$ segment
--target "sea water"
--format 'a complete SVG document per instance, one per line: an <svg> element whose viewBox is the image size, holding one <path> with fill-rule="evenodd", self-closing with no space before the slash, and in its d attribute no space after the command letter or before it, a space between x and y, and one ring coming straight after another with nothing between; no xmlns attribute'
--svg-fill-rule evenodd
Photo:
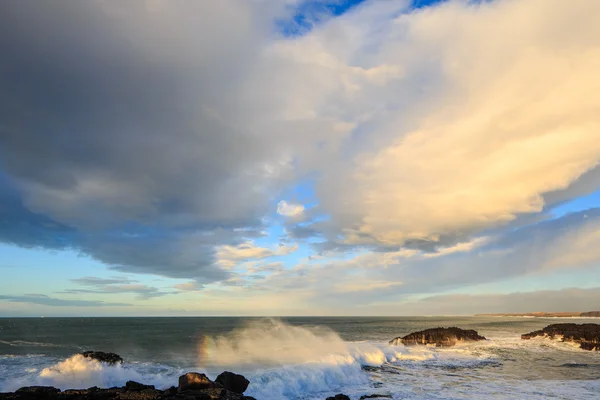
<svg viewBox="0 0 600 400"><path fill-rule="evenodd" d="M265 400L323 399L337 393L344 393L354 399L375 393L389 395L396 399L600 399L600 352L585 351L572 344L541 338L521 340L519 335L559 322L598 322L592 319L488 317L380 317L282 318L223 318L0 318L0 391L12 391L24 385L51 385L62 389L121 386L129 379L164 389L176 384L178 376L187 371L205 372L211 379L224 370L241 373L251 381L246 394ZM388 345L391 339L415 331L439 326L475 329L489 340L446 348L419 346ZM115 351L125 359L124 365L108 366L76 354L85 350Z"/></svg>

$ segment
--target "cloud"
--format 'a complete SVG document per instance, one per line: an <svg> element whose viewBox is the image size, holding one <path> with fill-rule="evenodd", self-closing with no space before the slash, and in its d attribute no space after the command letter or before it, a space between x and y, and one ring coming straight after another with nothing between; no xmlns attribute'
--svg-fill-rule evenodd
<svg viewBox="0 0 600 400"><path fill-rule="evenodd" d="M387 304L379 306L407 309L419 314L434 315L490 313L502 313L545 312L580 312L591 311L596 306L600 293L600 288L583 289L579 288L567 288L559 290L545 290L525 292L517 292L505 294L497 293L472 295L464 294L431 296L418 301L394 306Z"/></svg>
<svg viewBox="0 0 600 400"><path fill-rule="evenodd" d="M26 294L21 296L0 295L0 300L19 303L26 303L40 305L63 307L94 307L117 306L128 306L131 304L97 301L65 299L55 298L40 294Z"/></svg>
<svg viewBox="0 0 600 400"><path fill-rule="evenodd" d="M304 210L304 206L300 204L295 204L286 202L285 200L281 200L277 206L277 213L283 216L296 218L303 214Z"/></svg>
<svg viewBox="0 0 600 400"><path fill-rule="evenodd" d="M194 281L189 281L191 282L187 282L179 284L174 285L174 288L182 292L189 292L198 291L202 289L202 286L198 284L198 283Z"/></svg>
<svg viewBox="0 0 600 400"><path fill-rule="evenodd" d="M522 215L540 213L559 191L563 200L576 196L577 181L600 162L600 142L596 140L600 122L600 104L594 93L600 89L595 71L600 67L599 28L592 16L600 11L599 3L558 1L549 9L543 0L480 2L452 1L410 13L403 12L404 2L370 2L295 41L281 44L280 53L294 59L301 73L313 79L305 119L334 119L350 125L352 133L328 134L323 139L323 151L315 151L308 162L319 171L316 190L320 211L331 216L329 229L325 230L332 239L341 234L346 244L400 246L412 240L444 243L448 237L468 235L515 220ZM505 21L516 21L509 28Z"/></svg>
<svg viewBox="0 0 600 400"><path fill-rule="evenodd" d="M600 188L599 100L600 28L596 22L600 2L558 0L549 8L544 0L449 1L414 12L407 1L367 2L336 18L323 18L302 36L286 38L273 32L273 22L290 14L289 2L218 1L218 5L180 1L145 4L58 1L50 5L8 0L0 14L0 51L8 61L0 70L0 80L6 83L0 95L0 241L20 246L70 250L90 256L116 271L149 274L193 281L200 286L224 282L243 292L247 287L294 291L302 305L326 295L349 299L335 291L362 286L365 302L396 294L424 293L546 271L589 266L597 260L597 216L593 211L585 225L575 217L539 223L549 217L548 208ZM276 210L286 218L287 239L307 239L324 259L306 260L290 268L254 271L246 263L294 253L299 245L273 247L252 242L267 230L274 201L307 180L314 184L316 206L304 211L303 206L282 200ZM134 282L81 281L86 293L129 292L149 297L166 293Z"/></svg>
<svg viewBox="0 0 600 400"><path fill-rule="evenodd" d="M492 237L479 238L434 252L412 249L403 249L395 252L385 251L378 252L366 250L325 254L320 257L312 257L287 268L273 269L263 276L253 276L260 271L260 266L247 269L250 276L236 275L234 283L245 296L252 297L256 287L273 295L285 293L302 299L302 305L308 309L327 307L338 310L352 306L370 307L374 313L378 310L378 304L388 302L400 303L408 301L412 296L467 289L476 285L505 281L519 277L537 279L541 282L556 273L567 271L573 272L597 269L600 258L600 209L590 209L580 213L570 214L554 220L546 221ZM548 308L559 303L549 301ZM256 296L264 297L265 293Z"/></svg>
<svg viewBox="0 0 600 400"><path fill-rule="evenodd" d="M225 245L220 247L217 251L217 263L224 268L230 268L244 261L253 260L258 260L275 256L282 256L290 254L294 252L298 249L298 245L281 245L275 248L269 248L257 246L251 242L247 242L236 246Z"/></svg>
<svg viewBox="0 0 600 400"><path fill-rule="evenodd" d="M157 288L137 283L137 282L124 277L117 277L108 279L95 277L85 277L83 278L71 279L72 282L85 286L90 286L94 289L68 289L60 293L79 294L107 294L130 293L134 293L141 299L147 299L164 296L169 294L173 294L178 292L166 292L162 291Z"/></svg>
<svg viewBox="0 0 600 400"><path fill-rule="evenodd" d="M91 286L95 286L115 284L128 284L134 282L128 278L124 277L103 278L95 277L84 277L82 278L71 279L70 281L82 285Z"/></svg>
<svg viewBox="0 0 600 400"><path fill-rule="evenodd" d="M12 208L0 229L0 240L26 247L60 248L78 250L120 271L152 273L177 278L190 278L210 282L228 277L214 262L214 246L233 243L262 228L272 189L285 179L286 161L282 158L280 145L246 127L244 104L236 100L262 52L270 21L286 10L283 2L270 2L268 7L240 0L221 0L218 6L177 1L148 6L146 2L128 5L102 2L74 3L60 0L51 6L8 1L0 18L0 50L10 62L0 72L0 80L7 83L0 95L0 178L6 191L0 210Z"/></svg>

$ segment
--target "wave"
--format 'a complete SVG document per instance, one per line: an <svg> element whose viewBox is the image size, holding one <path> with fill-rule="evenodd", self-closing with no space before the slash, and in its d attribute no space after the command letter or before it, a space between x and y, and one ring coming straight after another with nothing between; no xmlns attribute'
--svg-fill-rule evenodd
<svg viewBox="0 0 600 400"><path fill-rule="evenodd" d="M129 380L147 384L153 384L160 388L167 388L177 383L177 377L182 374L183 370L152 363L143 364L117 365L110 366L77 354L45 368L37 368L22 369L26 372L20 377L6 382L0 391L13 391L23 386L39 385L44 386L52 386L62 389L79 389L88 388L93 386L104 387L122 386Z"/></svg>
<svg viewBox="0 0 600 400"><path fill-rule="evenodd" d="M10 341L0 340L0 344L2 344L15 347L64 347L66 346L62 345L52 343L34 342L18 340Z"/></svg>

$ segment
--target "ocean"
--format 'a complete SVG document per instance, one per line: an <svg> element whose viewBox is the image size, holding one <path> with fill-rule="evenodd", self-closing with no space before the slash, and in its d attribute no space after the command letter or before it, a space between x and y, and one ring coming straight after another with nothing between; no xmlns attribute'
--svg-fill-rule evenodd
<svg viewBox="0 0 600 400"><path fill-rule="evenodd" d="M323 399L337 393L345 393L355 400L362 395L381 394L391 395L393 399L570 399L600 399L600 353L581 350L574 345L540 338L527 341L520 339L520 335L557 322L598 322L598 319L493 317L377 317L235 318L226 317L164 318L0 318L0 391L12 391L25 385L51 385L62 389L121 386L130 379L164 389L177 384L177 377L187 371L205 372L211 379L224 370L244 374L251 382L246 394L261 400ZM474 329L490 340L447 348L391 346L387 341L411 332L440 326ZM125 359L123 366L107 366L75 355L84 350L114 351Z"/></svg>

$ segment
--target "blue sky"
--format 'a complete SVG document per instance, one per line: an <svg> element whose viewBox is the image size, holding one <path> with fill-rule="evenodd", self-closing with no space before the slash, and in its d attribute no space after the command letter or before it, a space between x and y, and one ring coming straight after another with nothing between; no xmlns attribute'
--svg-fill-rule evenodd
<svg viewBox="0 0 600 400"><path fill-rule="evenodd" d="M367 0L361 1L257 2L223 0L223 7L184 2L100 6L92 3L44 5L12 2L0 18L0 49L10 62L0 72L2 83L0 128L0 316L147 315L416 315L543 311L583 311L596 308L600 290L600 150L596 68L600 63L595 19L600 6L590 2L578 8L560 0L550 9L543 0L443 1Z"/></svg>

